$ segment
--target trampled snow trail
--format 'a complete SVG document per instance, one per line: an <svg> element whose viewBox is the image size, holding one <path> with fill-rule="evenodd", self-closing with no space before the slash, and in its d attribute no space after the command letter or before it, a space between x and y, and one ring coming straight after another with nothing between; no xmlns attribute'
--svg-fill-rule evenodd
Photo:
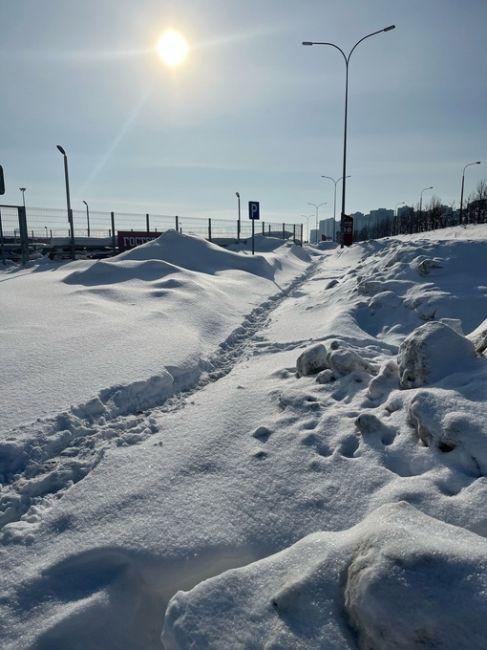
<svg viewBox="0 0 487 650"><path fill-rule="evenodd" d="M209 358L200 360L188 368L166 367L161 375L128 386L115 386L105 390L88 402L60 414L14 430L0 443L0 477L3 487L0 503L0 528L26 517L33 519L39 518L52 501L61 498L66 489L86 477L99 462L107 449L113 446L129 446L139 443L159 431L160 426L156 421L155 415L183 408L191 396L208 385L224 377L243 359L261 350L258 333L264 329L271 315L287 298L291 297L316 274L320 259L310 263L305 272L296 278L287 286L256 307ZM8 531L3 538L4 543L9 541Z"/></svg>
<svg viewBox="0 0 487 650"><path fill-rule="evenodd" d="M460 327L460 319L482 347L487 338L487 324L471 304L485 305L487 281L476 287L470 270L475 248L469 245L460 292L458 247L393 242L367 243L321 260L282 292L258 305L210 356L186 369L166 367L160 375L140 385L110 388L91 401L51 421L60 450L44 463L45 471L31 475L19 472L10 494L25 496L26 513L4 529L5 596L0 603L7 648L161 648L161 628L166 649L177 650L189 647L242 648L260 646L353 649L361 638L376 640L370 598L375 595L379 638L385 611L395 615L404 602L412 602L407 628L415 629L422 595L399 580L392 605L390 588L377 592L372 582L363 599L354 597L357 582L342 579L363 549L379 549L372 565L381 570L384 551L397 542L396 522L406 535L397 548L399 569L405 569L403 548L428 572L430 564L423 561L416 532L427 530L421 516L433 517L423 550L436 554L448 523L466 543L446 548L438 580L424 582L441 590L445 572L452 570L452 584L458 585L458 558L467 560L460 575L479 575L479 558L468 558L475 535L487 535L485 510L487 451L484 440L486 358L474 355ZM88 478L69 490L58 473L80 459L80 448L86 453ZM446 601L432 616L441 631L451 618ZM405 387L411 363L419 368L417 387ZM111 449L99 464L102 452L111 446L131 445L143 440L135 449ZM470 604L481 593L475 583L466 598ZM471 627L481 641L485 638L474 615ZM387 566L392 556L388 551L383 576L399 575ZM40 492L58 475L60 488ZM462 631L451 648L466 648ZM79 440L64 442L79 426ZM478 247L479 267L485 258L485 249ZM485 558L484 542L478 556Z"/></svg>

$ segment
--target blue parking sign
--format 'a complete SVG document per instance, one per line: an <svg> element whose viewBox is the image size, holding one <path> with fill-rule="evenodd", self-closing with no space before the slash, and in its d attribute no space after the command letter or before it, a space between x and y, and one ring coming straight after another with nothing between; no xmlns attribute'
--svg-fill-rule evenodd
<svg viewBox="0 0 487 650"><path fill-rule="evenodd" d="M260 206L259 202L253 201L249 201L249 219L254 220L259 220L260 218Z"/></svg>

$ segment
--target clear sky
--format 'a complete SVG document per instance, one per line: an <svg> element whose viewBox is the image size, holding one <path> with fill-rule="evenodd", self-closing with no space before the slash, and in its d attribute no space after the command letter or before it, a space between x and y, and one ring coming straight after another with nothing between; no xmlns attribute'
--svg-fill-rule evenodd
<svg viewBox="0 0 487 650"><path fill-rule="evenodd" d="M0 0L0 163L4 167L7 191L1 202L20 203L19 186L25 186L27 205L58 207L65 206L63 166L56 144L62 144L69 156L73 208L83 209L83 198L95 209L234 218L237 190L245 201L260 200L263 217L296 222L314 210L306 203L329 202L319 216L331 217L333 186L319 176L341 177L345 65L340 53L329 47L302 47L302 40L332 41L348 51L363 35L394 23L396 30L370 38L357 48L350 63L349 131L347 212L394 206L400 202L417 203L421 189L432 184L444 203L458 202L463 165L481 159L485 164L467 169L466 196L487 173L487 0L163 0ZM158 37L168 26L182 31L192 47L187 62L176 68L164 67L154 50Z"/></svg>

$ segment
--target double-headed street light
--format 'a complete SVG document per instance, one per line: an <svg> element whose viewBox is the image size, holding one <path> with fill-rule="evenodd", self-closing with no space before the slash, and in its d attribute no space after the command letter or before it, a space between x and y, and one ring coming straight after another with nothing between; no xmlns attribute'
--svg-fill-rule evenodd
<svg viewBox="0 0 487 650"><path fill-rule="evenodd" d="M316 204L309 202L308 201L308 205L310 205L315 208L316 229L316 244L318 241L318 234L319 230L318 223L318 214L319 208L327 204L326 202L320 203L321 204Z"/></svg>
<svg viewBox="0 0 487 650"><path fill-rule="evenodd" d="M313 214L309 215L301 214L300 216L304 219L306 219L306 223L307 233L308 242L310 242L310 238L309 219L312 218L314 216Z"/></svg>
<svg viewBox="0 0 487 650"><path fill-rule="evenodd" d="M333 47L341 53L344 59L346 67L345 102L344 136L343 153L343 168L342 179L343 177L342 194L341 223L341 249L344 245L343 241L346 192L346 177L347 135L348 109L348 89L349 67L349 62L352 54L358 45L366 39L378 34L395 29L395 24L390 26L366 35L354 44L348 55L336 44L327 42L314 42L306 41L301 43L306 46L319 45L324 45Z"/></svg>
<svg viewBox="0 0 487 650"><path fill-rule="evenodd" d="M473 165L477 165L481 164L481 161L477 161L468 164L463 168L462 177L461 191L460 206L460 224L464 223L463 222L463 205L464 185L464 180L465 172L466 168Z"/></svg>
<svg viewBox="0 0 487 650"><path fill-rule="evenodd" d="M86 207L87 225L87 236L90 237L90 225L89 208L88 204L85 200L81 201L84 203Z"/></svg>
<svg viewBox="0 0 487 650"><path fill-rule="evenodd" d="M322 175L322 178L331 180L334 184L334 199L333 220L333 242L335 242L336 232L335 233L336 227L336 192L337 184L341 179L342 181L342 177L336 180L330 176ZM346 177L348 178L352 177L350 175Z"/></svg>

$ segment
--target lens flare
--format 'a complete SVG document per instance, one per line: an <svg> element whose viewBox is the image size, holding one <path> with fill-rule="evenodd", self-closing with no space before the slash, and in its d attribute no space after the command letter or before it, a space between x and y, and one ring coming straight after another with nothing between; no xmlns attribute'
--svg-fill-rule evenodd
<svg viewBox="0 0 487 650"><path fill-rule="evenodd" d="M175 30L167 30L160 38L156 47L157 54L164 63L169 66L176 66L182 64L187 58L189 51L189 46L184 36L179 32Z"/></svg>

